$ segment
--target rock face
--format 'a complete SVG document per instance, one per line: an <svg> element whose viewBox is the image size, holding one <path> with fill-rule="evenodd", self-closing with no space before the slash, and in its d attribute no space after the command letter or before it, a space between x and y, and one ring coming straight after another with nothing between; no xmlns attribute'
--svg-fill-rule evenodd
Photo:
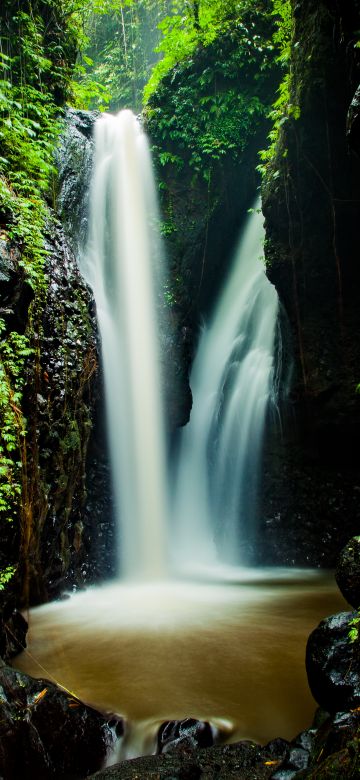
<svg viewBox="0 0 360 780"><path fill-rule="evenodd" d="M276 285L288 322L291 343L284 361L293 364L293 381L288 406L283 412L282 431L272 430L265 455L265 474L262 513L265 522L259 534L263 560L312 565L334 565L336 552L359 527L359 465L360 397L357 393L360 340L360 320L358 300L360 273L357 248L359 242L360 162L357 149L357 99L354 95L359 83L359 50L354 47L360 16L357 0L342 4L329 0L302 0L293 3L295 26L292 50L290 100L298 108L299 118L288 118L281 130L277 155L263 192L263 205L266 222L266 259L269 278Z"/></svg>
<svg viewBox="0 0 360 780"><path fill-rule="evenodd" d="M75 258L61 229L57 227L48 247L46 295L37 319L29 326L29 333L36 350L36 360L28 368L28 379L24 402L29 422L28 440L27 489L31 534L22 534L20 558L24 602L37 602L57 594L63 589L86 579L84 567L89 553L91 531L86 514L86 471L89 441L94 419L99 378L97 333L91 298L78 270ZM111 511L105 516L111 525Z"/></svg>
<svg viewBox="0 0 360 780"><path fill-rule="evenodd" d="M57 153L57 165L59 174L57 204L58 211L63 227L75 253L85 244L87 233L90 183L93 164L93 153L94 149L93 136L94 124L100 113L70 109L66 111L64 127Z"/></svg>
<svg viewBox="0 0 360 780"><path fill-rule="evenodd" d="M353 709L360 706L360 658L358 641L351 643L349 638L350 624L357 614L356 612L343 612L323 620L310 636L307 644L306 663L309 685L313 695L323 709L331 713Z"/></svg>
<svg viewBox="0 0 360 780"><path fill-rule="evenodd" d="M240 780L259 780L270 777L274 770L274 766L280 763L279 757L275 758L271 748L262 748L254 743L245 741L234 745L204 749L186 748L172 751L159 756L153 756L127 761L93 775L100 780L144 780L186 780ZM281 757L284 751L282 746Z"/></svg>
<svg viewBox="0 0 360 780"><path fill-rule="evenodd" d="M33 292L30 286L24 279L24 274L19 271L20 250L10 242L4 238L0 238L0 318L6 318L9 330L16 330L22 334L25 330L28 308L33 298Z"/></svg>
<svg viewBox="0 0 360 780"><path fill-rule="evenodd" d="M1 610L0 617L0 659L8 660L18 654L22 649L26 647L26 637L28 626L27 622L19 611L14 608L14 599L8 599L5 608Z"/></svg>
<svg viewBox="0 0 360 780"><path fill-rule="evenodd" d="M97 329L93 302L89 291L81 277L71 243L76 246L86 227L86 197L75 186L74 160L67 155L62 174L66 177L62 202L74 233L66 235L53 214L46 235L45 282L36 281L36 295L22 265L21 247L6 240L6 230L0 239L0 317L3 322L3 338L24 336L32 352L24 362L25 384L21 410L27 423L26 447L15 460L20 461L19 489L22 505L7 518L13 522L0 523L0 570L20 559L15 587L23 604L43 602L63 590L113 573L114 561L108 550L114 550L110 479L103 433L102 390ZM93 116L75 112L75 126L69 142L87 184L91 169ZM7 611L15 605L4 604Z"/></svg>
<svg viewBox="0 0 360 780"><path fill-rule="evenodd" d="M338 586L348 603L355 608L359 608L360 604L360 536L352 538L341 552L337 566L335 576Z"/></svg>
<svg viewBox="0 0 360 780"><path fill-rule="evenodd" d="M324 712L321 724L308 730L297 736L293 742L287 748L285 757L276 770L271 776L271 780L289 780L307 778L307 780L339 780L346 777L355 779L358 775L359 765L359 751L360 719L359 712L340 712L329 718Z"/></svg>
<svg viewBox="0 0 360 780"><path fill-rule="evenodd" d="M112 743L113 735L110 727L100 714L87 707L46 680L34 680L9 668L3 666L0 670L0 774L8 780L17 780L22 777L35 777L39 780L83 778L101 766Z"/></svg>

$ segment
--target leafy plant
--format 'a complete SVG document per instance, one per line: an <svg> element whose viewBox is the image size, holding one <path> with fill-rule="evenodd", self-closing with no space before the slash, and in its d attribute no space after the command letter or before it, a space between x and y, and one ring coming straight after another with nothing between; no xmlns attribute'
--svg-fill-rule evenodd
<svg viewBox="0 0 360 780"><path fill-rule="evenodd" d="M359 610L357 617L353 618L349 625L351 627L348 634L350 642L353 643L357 641L358 641L360 634L359 635L360 627L360 612Z"/></svg>
<svg viewBox="0 0 360 780"><path fill-rule="evenodd" d="M123 107L130 107L136 111L141 109L143 88L149 77L151 69L158 59L158 55L154 52L161 35L158 26L175 4L170 0L93 0L87 4L82 0L82 9L77 12L82 16L84 36L81 41L79 58L76 67L73 84L73 93L76 105L87 108L96 108L102 110L108 107L117 110Z"/></svg>
<svg viewBox="0 0 360 780"><path fill-rule="evenodd" d="M16 570L14 566L9 565L4 569L0 571L0 591L4 590L6 586L12 578L13 577Z"/></svg>
<svg viewBox="0 0 360 780"><path fill-rule="evenodd" d="M154 146L155 155L161 166L175 165L179 170L185 163L191 166L196 174L210 182L212 168L228 154L235 158L241 156L250 137L269 110L269 106L264 100L263 82L273 63L273 47L266 13L262 18L255 18L254 12L244 13L244 3L240 3L242 14L235 17L236 23L230 26L228 15L225 22L226 37L221 35L210 43L210 33L206 41L207 47L206 54L202 55L203 48L199 48L196 58L182 61L161 83L145 108L145 114ZM211 29L214 34L219 29L215 24ZM199 24L203 17L199 13Z"/></svg>
<svg viewBox="0 0 360 780"><path fill-rule="evenodd" d="M190 60L193 53L199 46L208 47L220 36L224 36L234 32L243 25L244 16L251 11L261 17L267 16L267 4L260 0L256 2L229 0L200 0L200 2L172 2L172 13L164 18L158 26L163 36L156 50L161 56L158 63L154 67L144 90L144 100L146 104L157 89L165 76L169 73L180 63ZM255 35L251 40L249 30L249 37L247 42L250 48L255 42L260 48L262 42L259 35Z"/></svg>
<svg viewBox="0 0 360 780"><path fill-rule="evenodd" d="M25 364L29 357L33 355L33 350L30 346L27 337L16 332L12 332L4 339L5 329L4 320L0 319L0 336L4 336L0 344L0 421L1 425L0 442L0 512L6 515L7 521L12 522L16 515L22 492L23 474L23 462L26 432L26 422L21 409L22 397L25 381Z"/></svg>
<svg viewBox="0 0 360 780"><path fill-rule="evenodd" d="M77 0L23 0L15 5L11 0L3 0L0 11L0 213L1 237L10 253L16 244L15 261L23 281L32 287L34 294L33 310L38 307L46 289L44 262L46 255L45 232L52 222L49 208L55 184L54 150L61 125L61 107L71 90L71 79L81 27L77 13ZM26 484L26 421L23 410L23 394L27 364L33 353L29 334L18 333L1 318L0 323L0 513L5 521L12 522L24 513Z"/></svg>
<svg viewBox="0 0 360 780"><path fill-rule="evenodd" d="M272 0L273 7L272 14L275 19L276 27L273 37L274 48L278 53L276 59L285 72L282 80L278 89L278 96L268 114L273 124L269 134L269 146L260 152L261 163L258 169L264 177L270 176L274 178L278 177L278 169L276 163L276 159L279 152L282 129L290 119L296 120L301 116L299 107L292 97L292 76L290 67L291 47L294 30L294 23L292 9L290 0Z"/></svg>

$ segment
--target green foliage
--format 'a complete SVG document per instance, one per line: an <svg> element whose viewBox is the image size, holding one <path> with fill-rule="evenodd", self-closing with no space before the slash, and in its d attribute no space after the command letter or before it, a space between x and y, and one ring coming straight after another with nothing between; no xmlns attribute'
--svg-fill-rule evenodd
<svg viewBox="0 0 360 780"><path fill-rule="evenodd" d="M0 10L0 213L1 238L11 248L12 242L16 247L15 259L22 270L22 279L34 289L35 307L45 293L46 281L44 272L45 246L45 227L50 225L50 213L48 203L52 197L55 173L53 155L60 127L60 108L70 93L72 72L78 43L81 37L81 22L76 8L77 0L19 0L16 4L11 0L3 0ZM26 483L26 422L22 407L27 362L34 356L28 337L9 328L4 320L0 320L0 512L5 521L12 522L24 512ZM11 573L6 568L4 577Z"/></svg>
<svg viewBox="0 0 360 780"><path fill-rule="evenodd" d="M3 591L7 585L14 575L15 571L16 570L14 566L7 566L6 568L0 571L0 591Z"/></svg>
<svg viewBox="0 0 360 780"><path fill-rule="evenodd" d="M149 130L154 143L154 152L161 167L174 165L179 169L186 163L210 183L212 168L228 154L235 158L241 156L251 136L270 108L264 101L263 80L273 65L273 45L269 37L269 26L265 14L263 20L252 13L248 13L230 27L226 36L217 38L204 50L200 48L196 58L180 63L163 81L144 110Z"/></svg>
<svg viewBox="0 0 360 780"><path fill-rule="evenodd" d="M350 642L353 643L359 640L360 622L360 612L359 610L357 617L354 618L349 624L351 628L350 629L348 634Z"/></svg>
<svg viewBox="0 0 360 780"><path fill-rule="evenodd" d="M0 513L6 514L6 521L13 521L17 512L22 490L22 483L23 457L26 433L26 422L21 409L22 395L25 382L25 366L28 359L33 353L27 337L16 332L11 332L6 338L4 320L0 319L0 326L0 375Z"/></svg>
<svg viewBox="0 0 360 780"><path fill-rule="evenodd" d="M256 2L229 0L200 0L200 2L172 2L172 14L165 17L158 26L162 34L162 38L156 50L162 57L153 69L149 80L144 91L145 105L157 89L163 78L181 62L189 61L196 48L200 46L205 47L210 45L219 37L233 32L242 24L244 15L251 10L260 15L266 15L266 3L260 1ZM249 47L258 38L257 45L261 44L259 36L255 36L255 40L248 40Z"/></svg>
<svg viewBox="0 0 360 780"><path fill-rule="evenodd" d="M82 12L84 35L80 45L81 53L76 69L73 92L78 107L117 110L124 107L130 107L136 111L141 109L143 88L158 57L154 50L161 36L157 26L173 6L172 0L105 0L93 0L85 5L84 0Z"/></svg>
<svg viewBox="0 0 360 780"><path fill-rule="evenodd" d="M7 237L22 247L21 261L28 281L36 291L37 285L43 285L44 241L44 228L49 215L44 196L50 197L55 171L53 160L54 147L60 127L58 102L64 100L70 85L71 68L67 64L66 56L69 51L75 58L74 29L67 27L67 0L38 0L32 4L25 0L14 9L10 1L6 0L1 10L0 83L0 138L1 146L0 171L0 214L3 224L7 224ZM51 24L56 26L52 31Z"/></svg>
<svg viewBox="0 0 360 780"><path fill-rule="evenodd" d="M270 142L268 148L260 152L261 163L258 168L263 176L276 178L279 174L276 163L276 159L279 152L280 142L283 126L291 119L298 119L300 115L300 108L292 98L292 77L290 65L291 50L294 28L294 23L291 4L290 0L272 0L273 8L272 12L276 23L276 28L273 38L274 45L278 53L277 61L285 71L284 75L278 90L278 96L269 113L269 117L272 122L272 127L268 137Z"/></svg>
<svg viewBox="0 0 360 780"><path fill-rule="evenodd" d="M108 107L114 110L127 106L140 111L143 91L146 104L157 89L164 77L180 63L189 62L194 51L199 47L208 47L221 35L231 34L240 26L245 13L252 12L261 16L267 15L268 7L266 0L171 0L93 0L85 5L84 0L77 0L78 14L82 18L84 35L81 40L81 55L76 67L76 78L72 89L78 107L103 109Z"/></svg>

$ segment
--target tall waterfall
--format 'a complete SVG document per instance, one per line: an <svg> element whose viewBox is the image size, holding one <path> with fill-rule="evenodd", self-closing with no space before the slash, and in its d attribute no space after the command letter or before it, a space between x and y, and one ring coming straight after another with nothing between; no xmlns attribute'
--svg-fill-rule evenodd
<svg viewBox="0 0 360 780"><path fill-rule="evenodd" d="M94 292L101 335L114 496L119 518L119 553L122 577L138 579L158 579L169 573L168 557L174 570L222 564L240 565L248 562L241 550L249 545L255 513L261 449L265 420L273 383L275 330L278 304L275 290L266 277L259 257L262 250L262 216L256 210L249 218L229 276L211 321L203 330L191 378L194 402L190 423L182 433L170 505L167 493L169 479L165 461L165 443L158 347L157 301L161 279L161 245L157 230L158 216L150 156L146 138L131 111L122 111L118 116L104 115L95 124L95 166L92 185L88 247L82 259L81 271Z"/></svg>
<svg viewBox="0 0 360 780"><path fill-rule="evenodd" d="M118 116L104 115L95 124L95 162L90 203L89 242L81 262L81 271L94 292L101 338L107 408L108 434L112 466L113 488L119 521L120 535L119 543L122 576L138 579L158 578L165 575L167 555L166 528L167 512L164 435L156 315L156 283L160 278L161 245L156 230L158 219L154 183L147 140L131 111L122 111Z"/></svg>
<svg viewBox="0 0 360 780"><path fill-rule="evenodd" d="M278 307L277 293L266 277L261 259L263 238L262 217L257 208L249 215L242 239L235 255L233 268L227 280L210 323L203 330L193 368L191 379L194 402L190 423L182 433L174 488L173 505L176 561L181 568L190 567L193 571L199 564L212 567L217 564L245 565L248 561L245 550L251 539L256 509L261 450L265 420L273 385L275 332Z"/></svg>

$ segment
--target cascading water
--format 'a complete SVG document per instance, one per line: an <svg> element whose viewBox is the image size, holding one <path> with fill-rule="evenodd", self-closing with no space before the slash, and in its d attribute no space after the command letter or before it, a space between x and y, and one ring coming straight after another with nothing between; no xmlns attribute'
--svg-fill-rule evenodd
<svg viewBox="0 0 360 780"><path fill-rule="evenodd" d="M156 736L160 723L191 717L209 721L223 732L222 738L249 739L264 743L280 735L289 739L307 726L315 706L307 689L303 660L306 636L322 615L345 607L337 603L333 587L320 573L273 570L230 569L231 584L218 582L227 575L219 560L237 564L242 561L239 551L252 521L262 435L272 385L277 298L258 258L261 251L261 216L252 214L213 319L202 335L192 377L194 406L190 424L184 432L172 509L167 508L165 455L156 328L156 292L151 273L162 254L153 226L157 221L149 156L144 135L130 112L122 112L119 117L104 116L96 123L96 160L92 187L89 246L81 261L82 272L94 291L101 334L114 488L121 525L122 574L138 581L106 584L31 610L30 650L15 660L17 667L43 679L44 673L93 707L125 717L125 736L107 762L156 750ZM170 519L172 527L172 549L180 551L175 563L183 570L185 561L197 573L200 563L212 566L213 583L168 581L166 527ZM139 581L163 577L164 582Z"/></svg>
<svg viewBox="0 0 360 780"><path fill-rule="evenodd" d="M89 243L81 261L81 271L94 292L101 338L107 408L108 429L115 501L119 518L121 570L122 576L138 579L162 578L166 570L166 526L167 514L164 437L156 314L156 283L160 278L161 247L156 231L158 219L154 185L147 139L131 111L122 111L117 116L103 115L95 124L95 165L90 200Z"/></svg>
<svg viewBox="0 0 360 780"><path fill-rule="evenodd" d="M267 410L273 387L275 330L278 310L277 292L266 277L261 259L263 237L262 216L257 207L249 217L244 234L235 256L233 269L227 280L210 324L203 329L191 377L194 402L190 423L182 433L174 491L173 511L175 520L176 560L181 569L189 567L193 570L199 564L213 567L219 563L239 565L249 562L242 550L251 538L256 507L262 439Z"/></svg>
<svg viewBox="0 0 360 780"><path fill-rule="evenodd" d="M82 259L82 272L94 292L101 335L114 492L119 517L122 575L136 579L162 578L167 572L167 526L171 526L172 565L175 570L225 564L240 565L248 562L241 551L249 542L254 519L262 437L274 370L274 339L278 304L275 290L266 277L260 258L263 235L261 214L257 210L250 216L230 274L210 324L203 330L191 380L194 402L190 423L182 435L171 512L168 508L163 416L161 398L156 308L157 283L161 280L161 245L156 228L158 221L155 191L147 140L131 111L122 111L118 116L104 115L95 124L95 167L92 186L88 248Z"/></svg>

